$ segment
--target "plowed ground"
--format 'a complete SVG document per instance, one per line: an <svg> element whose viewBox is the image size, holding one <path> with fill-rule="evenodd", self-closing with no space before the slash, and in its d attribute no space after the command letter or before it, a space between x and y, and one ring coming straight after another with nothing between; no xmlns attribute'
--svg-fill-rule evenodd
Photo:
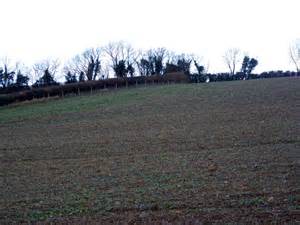
<svg viewBox="0 0 300 225"><path fill-rule="evenodd" d="M197 85L193 84L156 86L100 93L89 96L70 97L60 100L24 103L0 108L0 224L23 223L56 224L295 224L300 221L300 134L299 130L300 102L300 80L296 78L275 79L223 82Z"/></svg>

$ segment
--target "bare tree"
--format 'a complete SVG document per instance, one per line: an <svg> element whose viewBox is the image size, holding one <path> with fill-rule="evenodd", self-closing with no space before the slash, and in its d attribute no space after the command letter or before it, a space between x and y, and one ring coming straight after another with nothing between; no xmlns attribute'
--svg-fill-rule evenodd
<svg viewBox="0 0 300 225"><path fill-rule="evenodd" d="M289 51L289 55L291 60L295 66L297 72L300 72L300 39L298 42L294 42L294 43L290 45Z"/></svg>
<svg viewBox="0 0 300 225"><path fill-rule="evenodd" d="M140 76L147 76L148 74L148 62L144 61L146 57L145 58L145 54L142 50L138 50L136 53L135 63L139 72Z"/></svg>
<svg viewBox="0 0 300 225"><path fill-rule="evenodd" d="M154 56L153 50L150 49L150 50L143 52L141 49L138 53L138 57L136 59L136 64L139 70L141 76L147 76L154 75L155 73Z"/></svg>
<svg viewBox="0 0 300 225"><path fill-rule="evenodd" d="M37 79L41 78L44 74L47 69L51 75L54 76L58 71L60 65L60 61L57 59L46 59L41 61L40 61L34 64L32 68L33 68L33 72L35 73Z"/></svg>
<svg viewBox="0 0 300 225"><path fill-rule="evenodd" d="M231 48L226 51L223 57L225 62L229 69L230 73L231 76L235 75L237 63L241 62L241 51L239 49L235 48Z"/></svg>
<svg viewBox="0 0 300 225"><path fill-rule="evenodd" d="M50 85L57 84L57 83L54 78L59 69L60 65L60 63L58 59L45 59L47 60L43 60L34 64L32 68L35 75L36 81L34 85L37 86L46 86Z"/></svg>
<svg viewBox="0 0 300 225"><path fill-rule="evenodd" d="M110 67L107 65L106 65L102 68L102 72L101 79L108 79L109 77L110 71Z"/></svg>
<svg viewBox="0 0 300 225"><path fill-rule="evenodd" d="M103 48L104 51L110 59L111 61L111 66L115 72L116 76L126 76L127 73L130 73L131 76L133 76L134 70L134 66L136 62L139 55L130 44L129 44L125 42L122 41L118 42L112 42L107 45Z"/></svg>
<svg viewBox="0 0 300 225"><path fill-rule="evenodd" d="M112 42L103 48L112 61L112 64L115 65L120 61L122 60L127 61L130 63L134 63L134 62L138 56L138 54L131 45L125 42L121 41L119 42Z"/></svg>
<svg viewBox="0 0 300 225"><path fill-rule="evenodd" d="M139 53L140 57L138 61L137 62L138 67L142 76L158 75L162 75L164 71L164 67L166 63L171 62L173 59L174 54L171 52L167 51L167 49L163 48L157 48L155 49L151 49L143 53Z"/></svg>
<svg viewBox="0 0 300 225"><path fill-rule="evenodd" d="M102 54L102 52L100 48L92 48L85 50L83 53L76 56L69 62L67 64L64 68L64 72L66 73L70 73L78 77L82 74L86 77L87 80L96 80L101 71L101 62L100 58Z"/></svg>
<svg viewBox="0 0 300 225"><path fill-rule="evenodd" d="M32 69L23 63L21 62L17 62L16 65L16 71L18 71L23 72L21 73L27 76L30 77L30 75L32 71Z"/></svg>

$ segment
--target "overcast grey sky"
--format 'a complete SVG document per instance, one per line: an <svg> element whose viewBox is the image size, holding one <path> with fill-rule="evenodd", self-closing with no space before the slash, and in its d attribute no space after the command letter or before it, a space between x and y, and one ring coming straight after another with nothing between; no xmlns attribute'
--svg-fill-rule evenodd
<svg viewBox="0 0 300 225"><path fill-rule="evenodd" d="M204 57L204 62L210 62L210 72L218 72L227 70L222 58L225 50L232 47L239 48L253 57L257 57L259 61L258 72L265 70L289 69L294 70L293 65L289 62L288 49L290 43L300 37L300 0L102 0L0 0L1 11L0 16L0 56L7 56L15 60L21 60L28 64L49 57L58 57L64 60L72 57L86 48L105 45L110 41L124 40L129 42L136 48L165 47L180 52L193 53Z"/></svg>

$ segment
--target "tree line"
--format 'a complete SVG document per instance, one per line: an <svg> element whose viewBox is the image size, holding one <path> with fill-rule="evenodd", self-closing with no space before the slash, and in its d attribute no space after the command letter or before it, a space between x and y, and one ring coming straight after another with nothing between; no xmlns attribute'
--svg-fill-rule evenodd
<svg viewBox="0 0 300 225"><path fill-rule="evenodd" d="M156 48L143 51L134 49L130 44L121 41L110 43L103 47L88 49L69 60L62 66L58 60L44 60L36 63L30 68L20 63L13 66L7 58L0 61L0 93L9 93L36 88L61 85L63 76L65 84L80 83L99 80L105 80L111 77L122 78L131 78L139 76L143 77L158 76L163 76L166 74L179 72L185 74L188 78L190 82L202 82L228 80L251 79L259 77L266 77L266 74L274 76L274 72L265 72L259 75L253 75L253 72L258 64L258 60L242 53L238 48L228 49L223 56L224 62L228 68L228 72L216 74L208 74L208 66L204 65L200 57L192 54L178 54L165 48ZM300 71L300 46L296 44L290 46L289 52L291 61L294 63L296 70L296 76ZM287 72L277 71L277 76L287 76ZM289 75L294 76L293 72L288 72Z"/></svg>

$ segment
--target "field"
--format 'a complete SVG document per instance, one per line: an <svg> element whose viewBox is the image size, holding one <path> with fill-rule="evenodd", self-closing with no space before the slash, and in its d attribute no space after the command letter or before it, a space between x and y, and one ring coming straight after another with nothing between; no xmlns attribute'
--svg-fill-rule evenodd
<svg viewBox="0 0 300 225"><path fill-rule="evenodd" d="M0 224L22 223L83 224L295 224L300 221L300 134L299 130L300 102L300 78L278 78L273 79L210 83L206 84L185 84L144 87L102 92L89 96L74 97L16 104L0 108Z"/></svg>

